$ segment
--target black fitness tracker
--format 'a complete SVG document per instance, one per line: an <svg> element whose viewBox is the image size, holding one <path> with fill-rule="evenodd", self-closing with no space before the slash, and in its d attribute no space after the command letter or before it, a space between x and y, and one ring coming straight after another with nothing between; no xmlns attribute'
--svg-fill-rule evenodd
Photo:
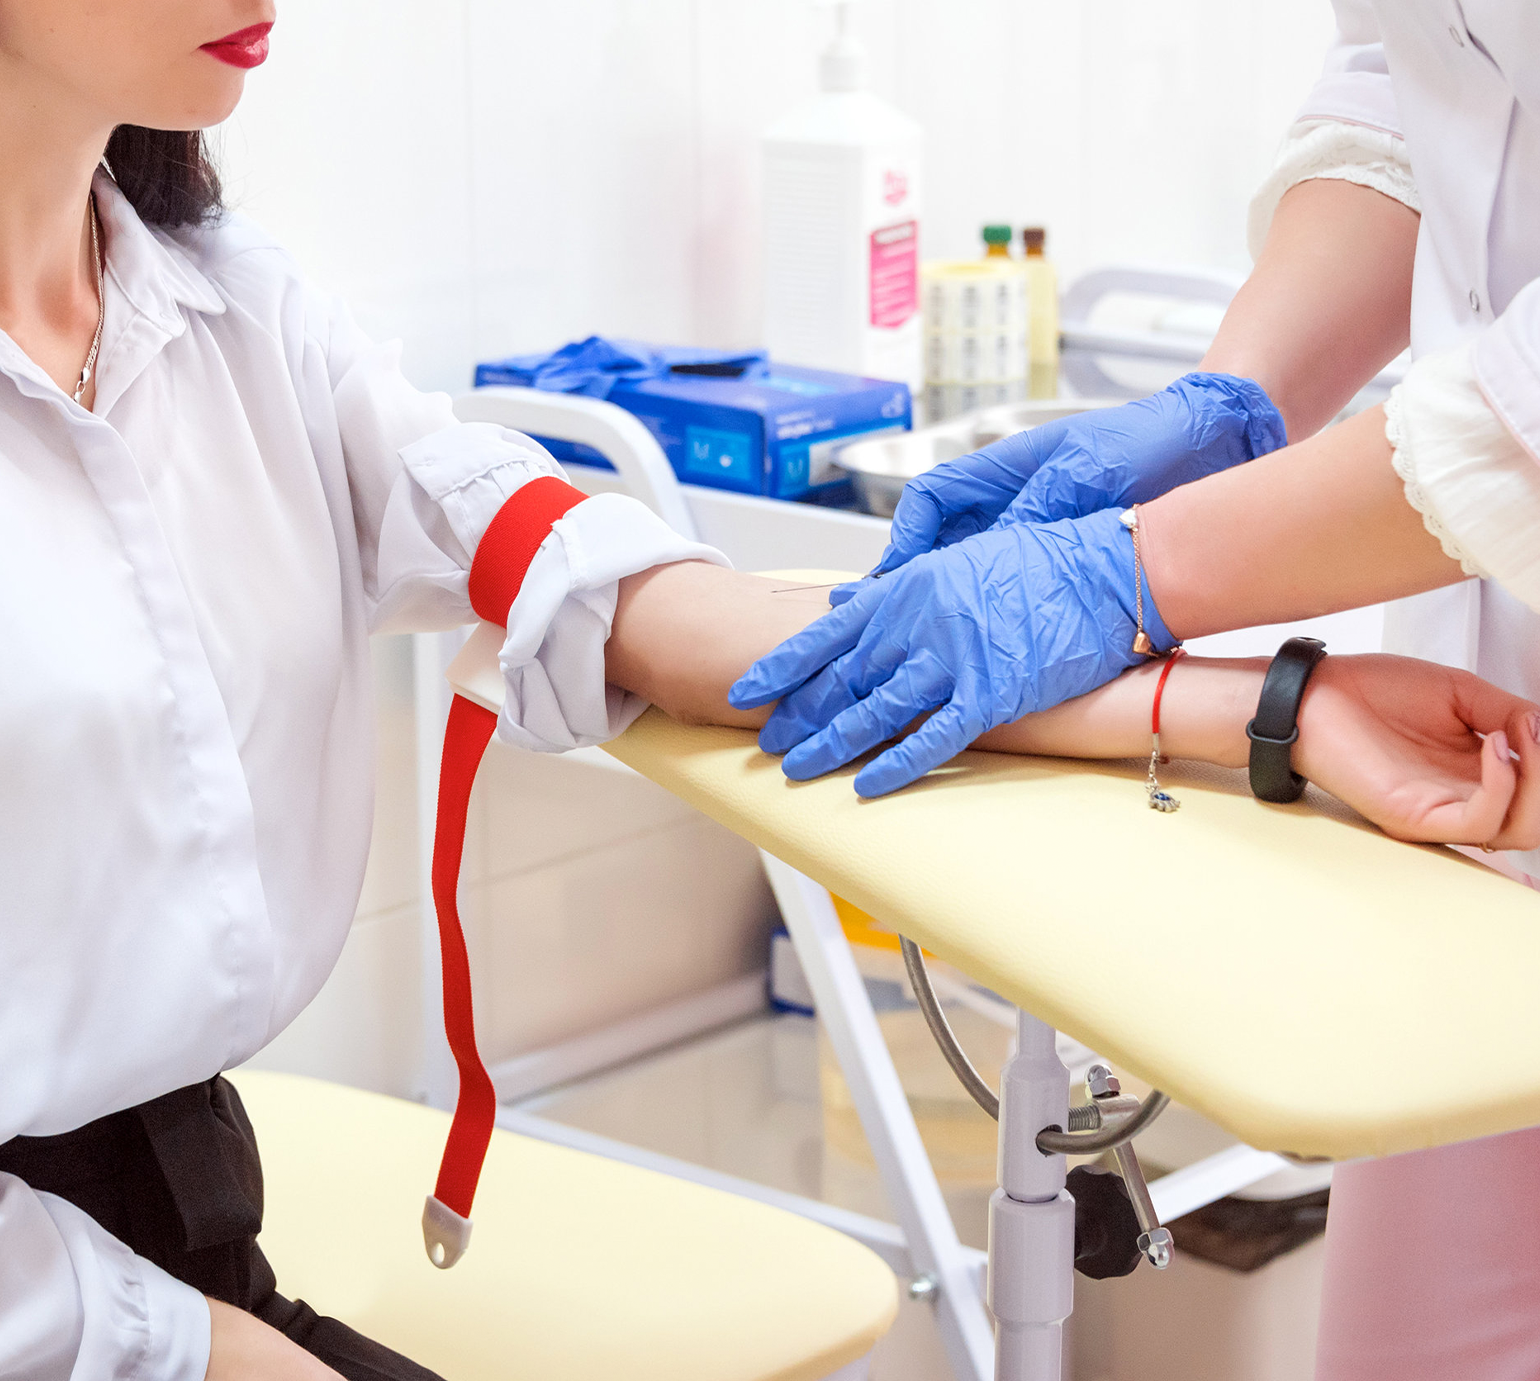
<svg viewBox="0 0 1540 1381"><path fill-rule="evenodd" d="M1291 750L1298 737L1297 718L1303 695L1312 673L1326 653L1325 644L1316 638L1294 637L1283 643L1266 673L1255 717L1245 727L1250 744L1249 771L1251 790L1258 799L1274 803L1290 803L1301 797L1307 780L1291 770Z"/></svg>

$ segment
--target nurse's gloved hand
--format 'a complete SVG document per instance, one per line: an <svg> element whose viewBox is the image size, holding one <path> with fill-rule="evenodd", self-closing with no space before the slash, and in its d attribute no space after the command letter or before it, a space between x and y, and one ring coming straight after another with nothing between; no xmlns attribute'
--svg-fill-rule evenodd
<svg viewBox="0 0 1540 1381"><path fill-rule="evenodd" d="M1001 522L1049 522L1150 500L1179 486L1270 452L1287 443L1283 420L1261 387L1251 380L1222 374L1190 373L1154 395L1116 407L1085 412L1012 435L967 456L938 465L905 485L893 518L889 545L875 570L884 574L937 547L945 547ZM848 598L852 587L844 587L839 598Z"/></svg>
<svg viewBox="0 0 1540 1381"><path fill-rule="evenodd" d="M759 738L764 751L784 754L783 771L795 781L824 775L905 731L920 715L932 717L859 771L854 786L861 796L878 796L908 784L956 755L986 731L1089 691L1146 658L1132 651L1137 626L1133 542L1116 509L1073 520L997 528L917 558L889 576L868 582L850 599L758 661L728 694L731 705L742 710L780 700ZM1161 651L1175 645L1144 585L1144 629Z"/></svg>

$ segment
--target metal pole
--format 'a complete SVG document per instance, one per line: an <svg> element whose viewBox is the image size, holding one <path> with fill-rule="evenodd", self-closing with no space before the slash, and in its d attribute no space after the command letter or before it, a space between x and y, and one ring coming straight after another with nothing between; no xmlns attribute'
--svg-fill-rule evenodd
<svg viewBox="0 0 1540 1381"><path fill-rule="evenodd" d="M1068 1127L1069 1072L1056 1053L1054 1030L1023 1011L1018 1014L1018 1049L1002 1073L998 1187L990 1201L989 1304L995 1318L995 1381L1061 1381L1063 1324L1073 1306L1074 1201L1065 1189L1066 1157L1041 1152L1035 1143L1038 1132L1049 1126Z"/></svg>

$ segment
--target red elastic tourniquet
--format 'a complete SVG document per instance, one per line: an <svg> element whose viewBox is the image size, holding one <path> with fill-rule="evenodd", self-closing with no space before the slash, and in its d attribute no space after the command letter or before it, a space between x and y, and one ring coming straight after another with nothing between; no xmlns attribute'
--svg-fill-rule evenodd
<svg viewBox="0 0 1540 1381"><path fill-rule="evenodd" d="M441 1163L434 1197L461 1217L469 1220L477 1183L495 1122L496 1100L492 1082L478 1052L475 1037L468 955L457 905L457 894L470 796L477 769L496 725L496 714L458 694L451 705L442 755L432 867L432 890L439 924L445 1030L458 1069L459 1089L453 1121ZM469 577L470 602L479 617L503 626L536 552L557 520L587 496L555 477L542 477L523 486L497 513L480 542Z"/></svg>
<svg viewBox="0 0 1540 1381"><path fill-rule="evenodd" d="M479 618L506 627L507 616L536 553L556 521L587 496L558 478L547 476L526 483L496 514L479 543L469 576L469 599Z"/></svg>
<svg viewBox="0 0 1540 1381"><path fill-rule="evenodd" d="M452 699L442 755L432 869L432 889L439 927L444 1021L447 1038L458 1068L459 1088L455 1112L440 1168L434 1197L468 1220L479 1174L494 1124L496 1101L492 1083L476 1047L468 956L457 904L457 892L471 791L481 758L496 726L496 714L458 694Z"/></svg>

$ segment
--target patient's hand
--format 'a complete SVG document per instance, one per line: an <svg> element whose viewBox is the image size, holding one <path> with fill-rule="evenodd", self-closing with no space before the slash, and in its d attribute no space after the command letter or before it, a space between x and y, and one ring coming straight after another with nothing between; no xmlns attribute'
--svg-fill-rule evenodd
<svg viewBox="0 0 1540 1381"><path fill-rule="evenodd" d="M1318 665L1302 705L1294 768L1398 838L1524 850L1540 846L1540 709L1468 673L1399 656L1329 656Z"/></svg>

